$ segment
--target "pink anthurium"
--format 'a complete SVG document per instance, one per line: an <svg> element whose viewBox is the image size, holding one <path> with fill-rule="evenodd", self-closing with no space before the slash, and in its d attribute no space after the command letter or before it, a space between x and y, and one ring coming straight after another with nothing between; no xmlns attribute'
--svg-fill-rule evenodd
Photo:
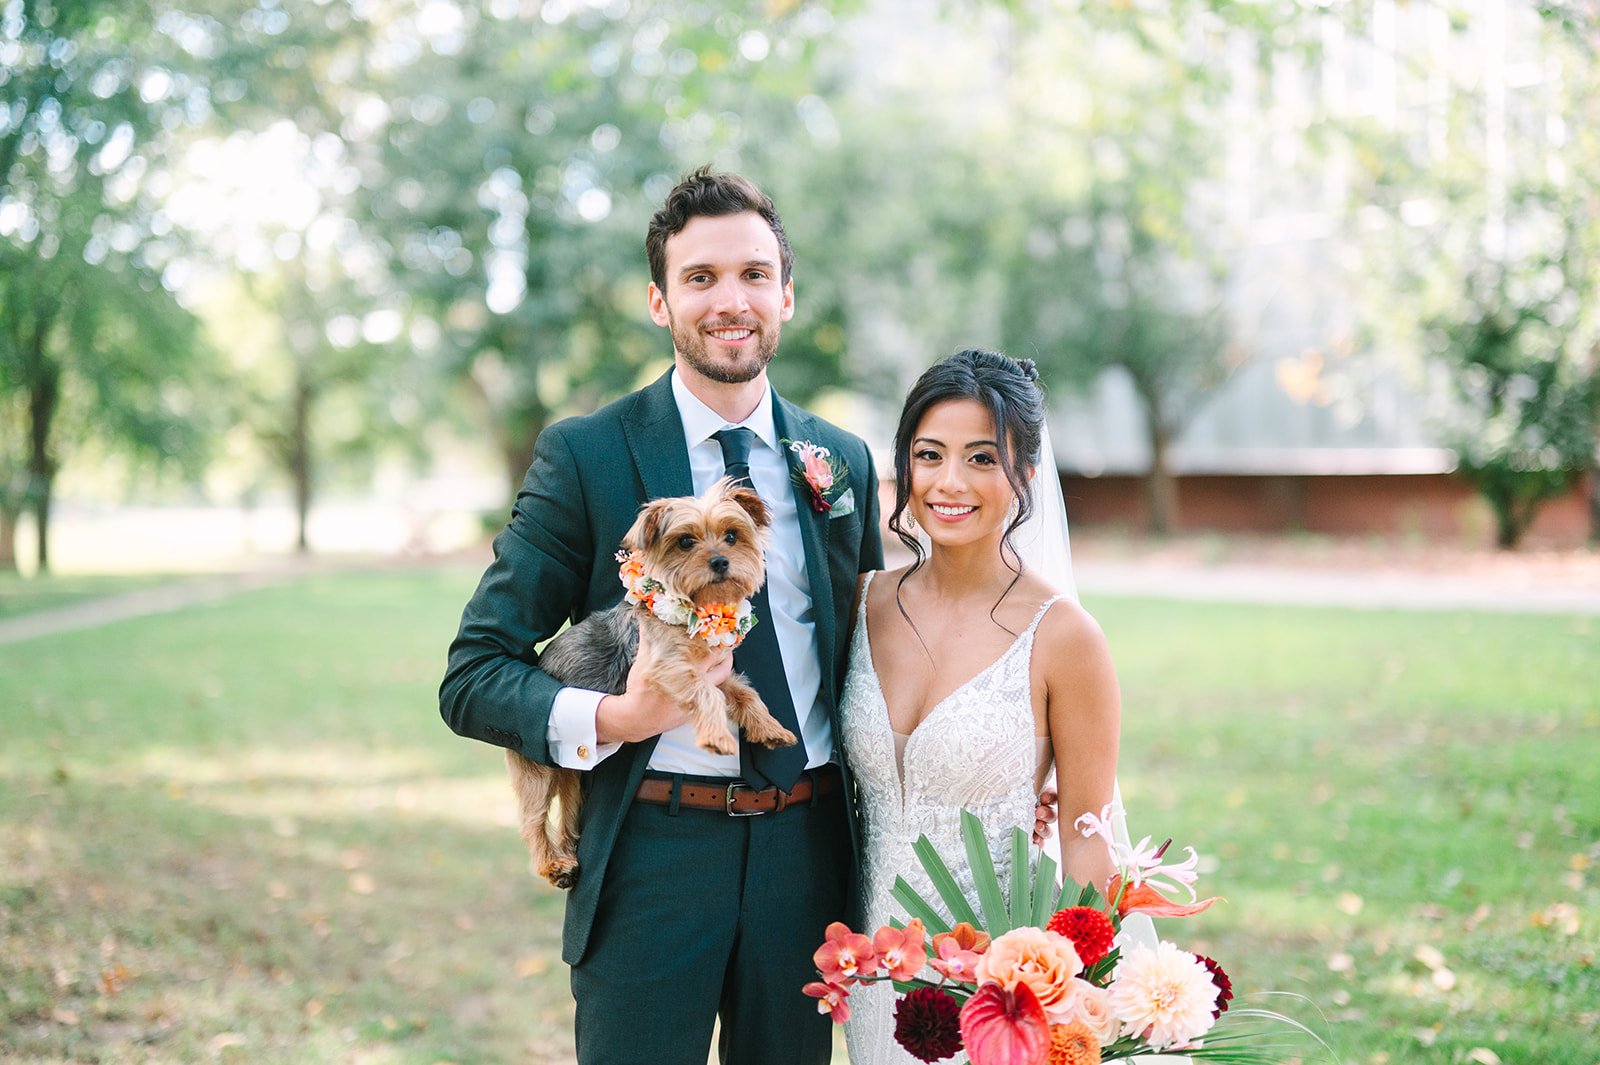
<svg viewBox="0 0 1600 1065"><path fill-rule="evenodd" d="M981 985L967 1001L960 1012L960 1030L963 1043L972 1065L1045 1065L1049 1051L1049 1027L1042 1007L1031 989L1025 984L1019 984L1011 991L990 980Z"/></svg>

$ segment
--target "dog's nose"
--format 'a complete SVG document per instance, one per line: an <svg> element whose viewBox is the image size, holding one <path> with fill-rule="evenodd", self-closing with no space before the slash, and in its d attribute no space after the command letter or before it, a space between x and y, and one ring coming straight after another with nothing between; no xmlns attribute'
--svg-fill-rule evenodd
<svg viewBox="0 0 1600 1065"><path fill-rule="evenodd" d="M725 576L729 568L729 559L725 556L719 556L712 557L709 563L710 566L715 573L720 576Z"/></svg>

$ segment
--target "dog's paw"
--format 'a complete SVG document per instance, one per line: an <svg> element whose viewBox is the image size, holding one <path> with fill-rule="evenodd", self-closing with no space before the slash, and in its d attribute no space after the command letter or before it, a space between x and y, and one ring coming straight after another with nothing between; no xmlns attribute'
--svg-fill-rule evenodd
<svg viewBox="0 0 1600 1065"><path fill-rule="evenodd" d="M750 741L769 748L774 748L795 745L799 741L793 733L774 722L770 728L751 728L746 730L746 734Z"/></svg>
<svg viewBox="0 0 1600 1065"><path fill-rule="evenodd" d="M557 888L563 890L569 889L577 882L578 864L575 858L566 857L554 859L538 868L537 873Z"/></svg>
<svg viewBox="0 0 1600 1065"><path fill-rule="evenodd" d="M737 739L730 733L725 730L721 730L702 734L697 737L697 745L707 751L722 755L732 755L737 754L739 749Z"/></svg>

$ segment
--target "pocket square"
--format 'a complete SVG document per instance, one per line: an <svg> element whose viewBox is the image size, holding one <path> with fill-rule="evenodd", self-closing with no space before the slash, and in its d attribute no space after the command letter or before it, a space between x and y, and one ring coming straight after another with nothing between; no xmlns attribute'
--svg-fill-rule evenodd
<svg viewBox="0 0 1600 1065"><path fill-rule="evenodd" d="M852 489L847 489L844 493L834 500L828 512L829 520L834 519L854 513L855 509L855 502Z"/></svg>

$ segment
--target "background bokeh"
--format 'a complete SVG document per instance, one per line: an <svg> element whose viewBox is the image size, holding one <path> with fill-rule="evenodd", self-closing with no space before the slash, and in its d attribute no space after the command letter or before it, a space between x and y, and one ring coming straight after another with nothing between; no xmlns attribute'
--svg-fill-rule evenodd
<svg viewBox="0 0 1600 1065"><path fill-rule="evenodd" d="M798 253L797 307L772 375L780 388L883 444L902 389L923 366L958 346L995 346L1040 361L1057 415L1058 466L1087 480L1075 522L1115 520L1158 531L1219 523L1180 499L1210 500L1218 475L1246 478L1220 505L1268 482L1304 499L1270 521L1319 531L1315 493L1339 475L1447 479L1449 521L1375 514L1371 524L1511 545L1525 536L1571 547L1594 534L1597 384L1597 72L1600 23L1589 4L1499 0L864 1L735 3L595 0L8 0L0 9L0 569L50 565L89 569L148 553L190 559L301 547L403 551L453 546L477 534L467 515L502 513L541 427L651 379L671 355L644 313L644 221L679 175L706 161L753 175L779 202ZM1459 516L1470 488L1482 498L1480 517Z"/></svg>

